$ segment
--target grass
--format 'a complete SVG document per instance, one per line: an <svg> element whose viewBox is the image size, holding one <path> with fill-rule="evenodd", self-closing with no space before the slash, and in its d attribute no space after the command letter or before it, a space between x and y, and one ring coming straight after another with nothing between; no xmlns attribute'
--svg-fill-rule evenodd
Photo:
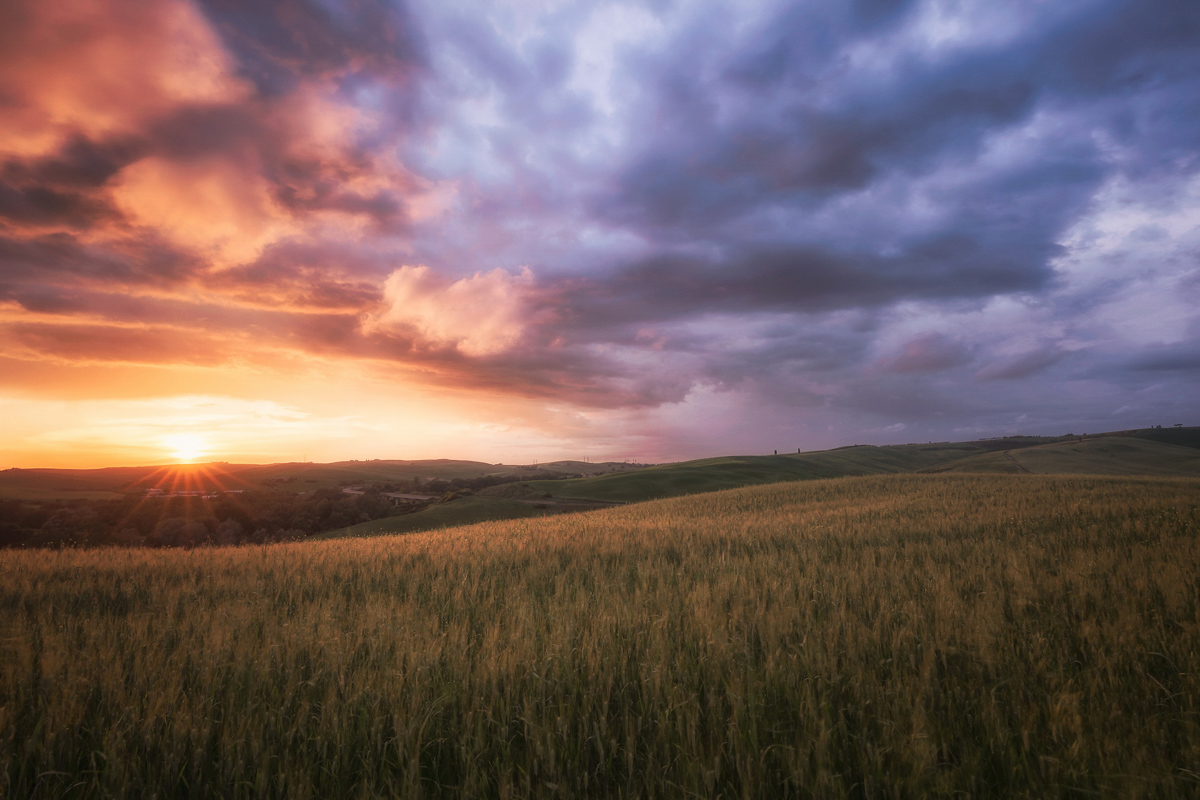
<svg viewBox="0 0 1200 800"><path fill-rule="evenodd" d="M1176 427L1141 429L1118 432L1108 435L1129 436L1167 443L1196 448L1200 448L1200 426Z"/></svg>
<svg viewBox="0 0 1200 800"><path fill-rule="evenodd" d="M711 458L654 466L634 472L555 481L526 481L530 486L556 496L582 498L608 502L633 502L785 481L907 472L969 456L980 451L973 444L959 444L874 446L861 445L825 451L768 456L742 456Z"/></svg>
<svg viewBox="0 0 1200 800"><path fill-rule="evenodd" d="M1131 431L1125 438L1103 433L1103 438L1059 441L1060 437L1018 437L970 442L876 446L858 445L831 450L771 456L741 456L704 459L653 466L636 472L556 481L526 481L533 488L560 497L574 497L609 502L636 502L774 482L910 472L961 472L1010 473L1200 476L1200 452L1193 446L1196 428Z"/></svg>
<svg viewBox="0 0 1200 800"><path fill-rule="evenodd" d="M532 489L522 482L490 487L475 494L458 497L444 504L434 504L414 513L380 519L316 535L316 539L415 533L486 522L537 517L588 510L595 510L599 507L589 502L569 502L547 500L545 495Z"/></svg>
<svg viewBox="0 0 1200 800"><path fill-rule="evenodd" d="M905 475L776 484L549 518L490 523L435 533L249 548L184 551L67 550L0 553L0 794L13 798L157 797L538 797L1185 798L1200 792L1200 480L1055 476Z"/></svg>
<svg viewBox="0 0 1200 800"><path fill-rule="evenodd" d="M435 504L416 512L363 523L323 534L318 534L315 538L335 538L359 536L373 536L428 531L503 519L517 519L525 517L545 515L546 511L537 509L531 504L498 497L467 495L445 504Z"/></svg>
<svg viewBox="0 0 1200 800"><path fill-rule="evenodd" d="M1128 437L1105 437L1049 444L1012 451L987 453L956 461L929 471L948 472L1067 474L1151 475L1200 476L1200 450L1190 447Z"/></svg>
<svg viewBox="0 0 1200 800"><path fill-rule="evenodd" d="M427 480L432 479L472 478L503 472L503 468L481 462L444 459L416 461L393 461L389 460L337 462L328 464L304 463L277 464L239 468L234 474L237 479L255 485L270 486L272 481L289 481L289 488L296 490L309 490L313 488L331 488L350 483L368 483L410 480L417 477Z"/></svg>

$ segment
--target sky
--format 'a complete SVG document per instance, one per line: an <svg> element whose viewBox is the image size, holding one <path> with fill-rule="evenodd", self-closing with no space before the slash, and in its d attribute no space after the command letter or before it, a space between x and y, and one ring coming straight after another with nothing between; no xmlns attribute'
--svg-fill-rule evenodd
<svg viewBox="0 0 1200 800"><path fill-rule="evenodd" d="M0 467L140 465L190 459L258 462L440 457L514 463L567 458L653 462L714 455L1200 423L1200 10L1195 0L890 0L573 2L430 0L6 0L0 17Z"/></svg>

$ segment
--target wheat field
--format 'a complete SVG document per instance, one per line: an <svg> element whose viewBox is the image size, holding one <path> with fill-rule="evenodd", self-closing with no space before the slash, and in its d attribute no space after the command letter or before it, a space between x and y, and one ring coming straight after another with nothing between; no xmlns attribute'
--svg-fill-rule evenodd
<svg viewBox="0 0 1200 800"><path fill-rule="evenodd" d="M186 551L116 549L0 552L0 795L6 798L741 797L1129 797L1200 797L1200 482L1194 479L908 475L775 484L550 518L507 521L410 536Z"/></svg>

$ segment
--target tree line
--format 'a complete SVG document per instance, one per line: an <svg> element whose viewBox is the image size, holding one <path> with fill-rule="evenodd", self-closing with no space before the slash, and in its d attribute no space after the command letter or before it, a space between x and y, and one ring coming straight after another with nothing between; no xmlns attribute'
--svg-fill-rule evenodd
<svg viewBox="0 0 1200 800"><path fill-rule="evenodd" d="M347 494L338 489L320 489L304 494L270 491L247 491L243 493L219 493L214 497L159 497L130 494L116 500L0 500L0 547L118 546L178 547L263 543L301 539L325 531L418 510L424 505L394 507L376 486L359 495Z"/></svg>
<svg viewBox="0 0 1200 800"><path fill-rule="evenodd" d="M304 492L280 490L279 483L294 484L295 478L274 479L268 489L238 493L218 493L212 498L151 496L131 492L116 500L0 500L0 547L124 546L183 547L266 543L299 540L324 531L336 530L364 522L420 511L432 503L446 502L481 489L525 479L516 475L493 475L470 478L404 480L372 483L360 494L345 493L339 488L321 488ZM427 502L392 505L385 493L425 494L435 498ZM539 479L580 478L578 474L550 474Z"/></svg>

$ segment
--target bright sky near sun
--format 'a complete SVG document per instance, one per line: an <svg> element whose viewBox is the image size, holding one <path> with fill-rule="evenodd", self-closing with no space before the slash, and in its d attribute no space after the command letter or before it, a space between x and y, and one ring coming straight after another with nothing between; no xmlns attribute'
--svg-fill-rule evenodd
<svg viewBox="0 0 1200 800"><path fill-rule="evenodd" d="M201 433L184 432L168 434L164 439L164 444L172 456L183 462L192 462L210 453L211 447L205 435Z"/></svg>
<svg viewBox="0 0 1200 800"><path fill-rule="evenodd" d="M512 463L560 457L652 461L728 453L1195 423L1200 400L1200 5L1184 0L1090 0L1074 3L907 0L625 3L285 0L245 3L181 0L10 0L0 17L0 467L450 457Z"/></svg>

